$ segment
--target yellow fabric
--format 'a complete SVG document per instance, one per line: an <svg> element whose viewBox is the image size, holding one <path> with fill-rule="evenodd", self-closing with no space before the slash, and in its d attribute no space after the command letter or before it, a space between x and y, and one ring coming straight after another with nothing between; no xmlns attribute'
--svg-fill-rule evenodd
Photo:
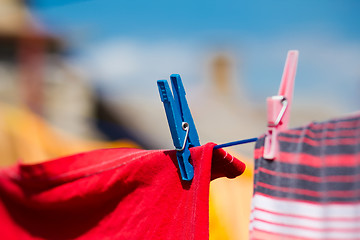
<svg viewBox="0 0 360 240"><path fill-rule="evenodd" d="M127 147L137 148L139 146L128 140L111 142L86 140L77 138L64 133L49 126L44 120L27 110L13 107L4 104L0 104L0 166L7 166L19 161L26 163L35 163L58 157L85 151L102 148Z"/></svg>
<svg viewBox="0 0 360 240"><path fill-rule="evenodd" d="M235 179L230 179L222 178L212 181L210 187L210 240L240 240L249 239L249 225L251 206L251 201L253 190L253 165L252 161L238 156L236 157L246 163L246 170L242 175Z"/></svg>
<svg viewBox="0 0 360 240"><path fill-rule="evenodd" d="M212 197L210 197L209 202L209 240L231 240L229 236L229 232L224 223L219 217L218 210L219 210L215 205L212 199Z"/></svg>

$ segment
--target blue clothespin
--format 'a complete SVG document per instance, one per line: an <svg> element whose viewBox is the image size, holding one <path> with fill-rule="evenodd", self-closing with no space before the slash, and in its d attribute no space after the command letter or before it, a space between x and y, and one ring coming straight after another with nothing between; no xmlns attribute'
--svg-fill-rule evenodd
<svg viewBox="0 0 360 240"><path fill-rule="evenodd" d="M173 93L172 93L166 80L158 80L157 83L161 99L164 105L165 110L174 145L177 152L177 158L182 179L188 181L192 180L194 173L193 166L189 163L190 154L189 147L200 146L199 137L189 108L187 103L185 90L179 74L172 74L170 77L171 80Z"/></svg>

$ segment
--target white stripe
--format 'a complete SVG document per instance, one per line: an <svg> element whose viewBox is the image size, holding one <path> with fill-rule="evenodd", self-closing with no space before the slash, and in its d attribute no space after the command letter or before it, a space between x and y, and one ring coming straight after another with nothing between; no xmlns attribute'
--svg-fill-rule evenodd
<svg viewBox="0 0 360 240"><path fill-rule="evenodd" d="M358 220L349 221L327 220L318 219L318 220L302 218L298 217L286 216L278 215L257 210L253 211L254 220L258 219L270 222L295 226L300 227L308 227L318 229L322 231L329 229L337 229L341 230L352 229L353 231L357 229L360 233L360 221Z"/></svg>
<svg viewBox="0 0 360 240"><path fill-rule="evenodd" d="M274 233L281 234L319 239L325 238L328 239L360 239L360 221L354 218L360 218L360 204L315 204L303 202L281 200L256 194L253 198L252 205L252 213L251 217L253 220L250 226L251 231L254 228ZM290 225L288 226L274 225L276 224ZM340 218L347 220L343 222ZM281 214L290 215L292 216L285 216Z"/></svg>
<svg viewBox="0 0 360 240"><path fill-rule="evenodd" d="M270 211L277 212L283 214L293 214L301 216L319 218L319 217L334 218L351 218L360 217L360 204L351 204L353 203L345 204L322 204L320 203L316 204L303 202L283 200L277 199L256 194L253 198L253 203L254 207L258 207L265 210Z"/></svg>
<svg viewBox="0 0 360 240"><path fill-rule="evenodd" d="M286 235L297 237L319 239L360 239L360 235L359 233L347 232L319 232L310 230L280 226L275 225L267 223L261 222L256 221L255 223L254 221L254 228L256 228L254 231L257 229L263 230L269 232Z"/></svg>

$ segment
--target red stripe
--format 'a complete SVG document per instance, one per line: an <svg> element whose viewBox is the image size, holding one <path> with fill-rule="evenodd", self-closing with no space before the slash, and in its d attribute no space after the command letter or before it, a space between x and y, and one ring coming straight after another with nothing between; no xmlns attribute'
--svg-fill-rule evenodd
<svg viewBox="0 0 360 240"><path fill-rule="evenodd" d="M314 125L315 128L319 129L323 128L327 129L331 129L348 128L354 128L358 127L359 119L357 116L356 119L338 119L342 121L340 122L328 122L324 124L322 124Z"/></svg>
<svg viewBox="0 0 360 240"><path fill-rule="evenodd" d="M291 153L281 152L277 161L279 161L287 163L298 164L306 165L316 167L351 167L359 165L360 155L358 154L349 154L329 155L325 155L320 157L311 155L306 153L295 153L297 154Z"/></svg>
<svg viewBox="0 0 360 240"><path fill-rule="evenodd" d="M331 191L321 192L310 190L296 188L292 188L275 186L265 183L261 182L257 182L257 184L256 185L272 190L290 193L293 193L303 195L320 198L323 197L331 197L344 198L355 197L360 195L360 190L340 191Z"/></svg>
<svg viewBox="0 0 360 240"><path fill-rule="evenodd" d="M326 137L330 138L347 137L357 137L358 135L357 131L355 130L346 130L332 131L320 132L316 132L310 131L314 129L303 129L299 130L297 129L295 130L288 130L285 132L283 132L290 135L294 135L294 137L298 137L306 135L307 137L318 138L322 138Z"/></svg>
<svg viewBox="0 0 360 240"><path fill-rule="evenodd" d="M302 165L306 165L312 167L352 167L360 165L360 154L349 154L329 155L325 155L320 157L311 155L306 153L294 153L280 152L278 158L274 161L279 161L284 163ZM263 154L263 147L255 150L254 153L255 159L261 158Z"/></svg>
<svg viewBox="0 0 360 240"><path fill-rule="evenodd" d="M298 218L311 220L320 221L324 221L322 222L329 221L346 221L350 222L355 221L359 221L360 219L360 217L352 217L354 218L348 217L337 218L333 217L334 218L328 217L313 217L300 215L292 214L281 213L267 210L260 208L256 207L250 212L252 213L255 211L260 211L275 215L282 216Z"/></svg>
<svg viewBox="0 0 360 240"><path fill-rule="evenodd" d="M349 128L354 128L358 127L358 123L359 121L358 116L354 116L358 118L356 119L338 119L342 122L329 122L316 124L312 123L307 126L306 127L306 128L317 129L330 129Z"/></svg>
<svg viewBox="0 0 360 240"><path fill-rule="evenodd" d="M310 175L295 173L287 173L279 172L260 167L253 173L257 174L260 171L267 174L279 177L294 179L298 179L315 182L319 183L324 182L352 182L359 181L360 179L360 174L346 176L346 175L327 176L319 177Z"/></svg>
<svg viewBox="0 0 360 240"><path fill-rule="evenodd" d="M286 224L282 223L278 223L267 221L262 219L254 218L254 221L257 221L267 223L273 225L285 227L301 229L309 230L313 231L322 232L335 232L333 231L340 232L358 232L360 229L360 228L319 228L302 226L298 225Z"/></svg>
<svg viewBox="0 0 360 240"><path fill-rule="evenodd" d="M360 201L345 202L335 202L337 201L332 202L320 203L316 201L303 200L297 199L292 199L280 197L277 197L266 194L260 192L256 192L255 194L254 192L253 198L257 195L273 199L277 199L278 200L291 202L298 203L302 203L316 205L324 207L331 205L356 205L360 204Z"/></svg>
<svg viewBox="0 0 360 240"><path fill-rule="evenodd" d="M263 230L262 229L254 228L254 230L250 232L251 238L252 240L254 235L256 237L260 236L258 237L260 238L254 238L257 239L265 240L263 239L269 240L274 239L279 240L277 239L286 240L290 239L293 240L314 240L314 238L310 238L300 237L293 235L276 233ZM264 233L268 236L265 236L261 233ZM326 240L325 238L321 238L322 240ZM346 239L349 240L353 240L351 239Z"/></svg>
<svg viewBox="0 0 360 240"><path fill-rule="evenodd" d="M262 157L264 152L264 147L262 146L263 147L257 148L254 150L254 159L258 159Z"/></svg>
<svg viewBox="0 0 360 240"><path fill-rule="evenodd" d="M305 143L307 144L315 147L320 146L325 146L344 145L356 145L360 143L358 138L343 138L327 139L315 140L305 137L305 136L301 138L295 138L283 136L279 135L278 138L279 141L282 141L292 143Z"/></svg>

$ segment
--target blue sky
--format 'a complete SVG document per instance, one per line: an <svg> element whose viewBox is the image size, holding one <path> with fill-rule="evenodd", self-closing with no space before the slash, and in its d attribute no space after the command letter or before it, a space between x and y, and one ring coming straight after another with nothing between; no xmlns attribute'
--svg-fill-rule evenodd
<svg viewBox="0 0 360 240"><path fill-rule="evenodd" d="M205 56L217 51L226 51L237 59L236 68L241 70L242 83L245 87L250 100L263 102L266 97L277 92L286 55L287 50L294 49L300 50L300 56L296 87L297 102L312 103L314 98L324 105L332 105L340 111L354 111L359 109L360 71L360 0L270 0L236 1L224 0L214 1L210 0L192 1L187 0L177 1L154 1L134 0L130 1L108 0L64 0L60 1L46 0L33 0L33 9L52 31L59 32L69 39L76 53L81 56L80 64L89 70L91 76L102 81L102 85L108 85L110 89L116 84L125 92L134 93L139 90L137 81L143 81L144 73L153 81L162 78L166 78L172 73L181 73L186 85L186 79L199 79L204 77L200 71ZM144 81L144 90L149 92L148 84Z"/></svg>
<svg viewBox="0 0 360 240"><path fill-rule="evenodd" d="M82 0L75 1L71 0L54 1L50 0L38 0L34 2L34 7L41 16L63 31L76 28L80 30L89 31L87 41L102 41L115 36L129 36L154 39L161 38L197 38L204 37L221 32L240 37L244 34L261 37L271 36L291 32L302 31L314 34L325 31L330 31L348 38L360 39L360 1L354 0L314 0L262 0L244 1L224 0L190 1L192 0L172 1L165 0L159 1L134 0L130 1L108 0L94 0L90 1Z"/></svg>

